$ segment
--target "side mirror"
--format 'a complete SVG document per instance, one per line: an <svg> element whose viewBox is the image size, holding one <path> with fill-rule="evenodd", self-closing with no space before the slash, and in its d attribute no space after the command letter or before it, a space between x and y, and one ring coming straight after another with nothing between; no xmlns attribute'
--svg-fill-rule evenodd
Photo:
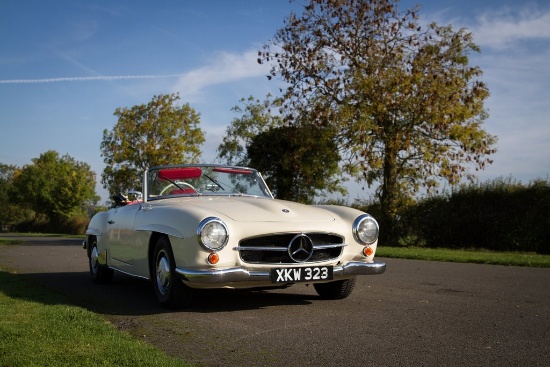
<svg viewBox="0 0 550 367"><path fill-rule="evenodd" d="M115 204L115 207L122 206L124 206L128 204L128 198L121 193L115 195L114 194L112 198Z"/></svg>
<svg viewBox="0 0 550 367"><path fill-rule="evenodd" d="M142 200L143 195L142 194L140 191L131 190L129 191L128 192L128 200L131 201L137 201Z"/></svg>

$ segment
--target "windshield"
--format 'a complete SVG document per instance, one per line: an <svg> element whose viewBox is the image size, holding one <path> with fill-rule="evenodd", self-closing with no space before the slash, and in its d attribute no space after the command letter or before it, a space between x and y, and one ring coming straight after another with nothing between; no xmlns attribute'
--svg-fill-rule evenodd
<svg viewBox="0 0 550 367"><path fill-rule="evenodd" d="M272 198L271 194L268 189L263 180L256 170L247 168L212 165L181 165L177 166L172 166L156 167L147 171L147 195L148 199L166 198L172 196L222 195L245 195L267 197Z"/></svg>

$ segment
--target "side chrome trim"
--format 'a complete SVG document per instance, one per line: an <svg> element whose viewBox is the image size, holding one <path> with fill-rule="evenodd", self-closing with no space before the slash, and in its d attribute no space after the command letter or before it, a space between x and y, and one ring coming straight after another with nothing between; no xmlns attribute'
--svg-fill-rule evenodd
<svg viewBox="0 0 550 367"><path fill-rule="evenodd" d="M270 275L269 271L250 271L241 267L236 268L203 270L176 268L176 272L182 276L182 280L192 283L212 284L221 283L227 283L253 281L262 281L267 282L271 281ZM382 262L374 262L370 263L358 262L350 262L342 266L333 267L333 280L343 279L360 275L375 275L384 273L386 268L386 264ZM277 267L275 264L273 267Z"/></svg>
<svg viewBox="0 0 550 367"><path fill-rule="evenodd" d="M109 268L115 271L132 277L141 279L150 280L150 278L148 277L137 275L119 269L115 267L111 267L111 265Z"/></svg>

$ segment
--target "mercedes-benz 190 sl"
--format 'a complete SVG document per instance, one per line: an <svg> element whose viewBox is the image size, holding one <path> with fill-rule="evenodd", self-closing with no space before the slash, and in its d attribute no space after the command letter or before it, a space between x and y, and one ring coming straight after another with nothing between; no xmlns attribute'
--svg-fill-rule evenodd
<svg viewBox="0 0 550 367"><path fill-rule="evenodd" d="M299 283L312 284L319 296L325 299L344 299L353 291L357 276L379 274L385 271L386 263L374 261L379 231L378 222L368 214L352 208L329 205L307 205L275 199L258 171L250 168L202 164L151 167L144 172L142 192L130 192L131 199L123 196L116 199L116 205L107 211L96 214L89 223L83 245L87 252L91 277L97 283L108 283L112 280L114 271L151 280L157 298L161 305L168 308L180 308L190 305L194 289L223 288L237 288L264 289L285 287Z"/></svg>

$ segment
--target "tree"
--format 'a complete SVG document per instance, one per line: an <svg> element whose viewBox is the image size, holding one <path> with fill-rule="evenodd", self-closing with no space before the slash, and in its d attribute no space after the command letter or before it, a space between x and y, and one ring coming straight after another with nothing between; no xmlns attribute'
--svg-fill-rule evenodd
<svg viewBox="0 0 550 367"><path fill-rule="evenodd" d="M15 172L10 195L15 203L20 207L32 209L36 214L45 216L54 227L59 227L72 216L84 213L86 206L96 204L100 198L95 192L96 181L95 174L87 163L77 161L73 158L67 155L60 157L58 152L50 150L42 154L37 158L32 159L32 163Z"/></svg>
<svg viewBox="0 0 550 367"><path fill-rule="evenodd" d="M218 158L223 159L230 165L249 166L250 162L247 152L247 148L255 137L259 134L273 128L283 126L284 121L277 115L272 114L272 110L279 108L278 100L274 99L268 94L263 102L251 96L246 99L242 98L240 102L245 107L235 106L230 111L242 115L234 119L228 127L221 143L218 148Z"/></svg>
<svg viewBox="0 0 550 367"><path fill-rule="evenodd" d="M305 202L311 202L315 196L324 191L345 193L345 189L341 187L341 171L339 166L340 156L330 129L311 126L301 126L299 118L290 125L284 125L285 121L280 116L272 114L272 110L279 108L279 101L269 96L262 102L251 97L241 100L245 107L236 106L232 110L243 115L234 119L229 127L218 149L218 157L226 160L228 164L254 167L263 173L267 183L277 198Z"/></svg>
<svg viewBox="0 0 550 367"><path fill-rule="evenodd" d="M247 149L247 154L250 164L264 174L267 183L277 198L306 203L311 203L322 190L345 193L345 189L340 186L341 180L337 179L341 173L339 165L340 157L337 147L332 135L325 129L314 126L282 126L262 132L253 138Z"/></svg>
<svg viewBox="0 0 550 367"><path fill-rule="evenodd" d="M13 191L13 181L15 176L19 169L17 166L0 163L0 206L3 210L0 210L0 224L8 225L12 225L24 220L30 215L29 211L22 208L12 202L9 193Z"/></svg>
<svg viewBox="0 0 550 367"><path fill-rule="evenodd" d="M370 186L376 184L382 207L384 233L393 236L400 203L408 198L422 186L431 190L441 179L455 185L463 178L474 179L471 169L482 169L492 161L487 156L495 152L496 139L481 127L487 116L483 101L490 95L487 86L481 81L482 69L469 65L469 53L479 51L471 33L464 29L454 31L451 26L442 26L432 23L425 30L418 22L418 7L399 13L396 0L310 0L301 16L290 14L284 25L259 53L258 63L273 63L269 78L279 77L288 84L282 95L282 107L291 120L295 114L309 117L310 123L320 125L334 125L338 132L339 144L346 158L345 170Z"/></svg>
<svg viewBox="0 0 550 367"><path fill-rule="evenodd" d="M200 147L205 141L203 132L198 126L200 122L200 115L187 104L180 106L174 105L180 98L178 94L154 96L148 104L137 105L130 108L117 108L114 115L118 117L118 121L112 131L104 130L101 146L102 156L107 167L103 170L101 183L113 195L132 188L140 188L142 175L146 168L158 165L192 163L197 162L201 154Z"/></svg>

